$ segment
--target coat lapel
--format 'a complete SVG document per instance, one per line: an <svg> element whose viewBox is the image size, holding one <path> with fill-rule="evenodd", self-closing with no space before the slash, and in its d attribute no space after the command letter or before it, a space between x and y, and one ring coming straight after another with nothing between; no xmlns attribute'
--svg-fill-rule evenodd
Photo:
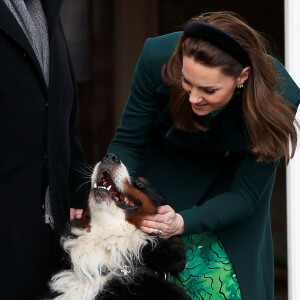
<svg viewBox="0 0 300 300"><path fill-rule="evenodd" d="M249 140L247 131L243 117L242 102L242 94L234 96L230 102L228 106L218 115L212 119L211 124L211 129L208 133L210 137L210 140L214 145L217 148L224 151L235 152L250 152L249 144Z"/></svg>
<svg viewBox="0 0 300 300"><path fill-rule="evenodd" d="M63 0L42 0L42 2L45 14L47 20L48 32L49 38L51 38L52 34L53 25L56 21L59 16L60 10L62 6Z"/></svg>
<svg viewBox="0 0 300 300"><path fill-rule="evenodd" d="M13 39L24 51L31 60L34 66L37 70L44 84L45 89L46 85L42 70L40 66L39 62L36 56L30 43L22 29L13 15L9 9L4 2L0 0L0 29Z"/></svg>

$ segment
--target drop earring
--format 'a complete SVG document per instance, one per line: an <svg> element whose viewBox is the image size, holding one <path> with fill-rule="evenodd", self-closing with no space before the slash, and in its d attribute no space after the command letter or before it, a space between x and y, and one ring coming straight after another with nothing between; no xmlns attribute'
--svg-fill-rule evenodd
<svg viewBox="0 0 300 300"><path fill-rule="evenodd" d="M240 85L238 85L237 88L239 89L243 88L244 85L242 84Z"/></svg>

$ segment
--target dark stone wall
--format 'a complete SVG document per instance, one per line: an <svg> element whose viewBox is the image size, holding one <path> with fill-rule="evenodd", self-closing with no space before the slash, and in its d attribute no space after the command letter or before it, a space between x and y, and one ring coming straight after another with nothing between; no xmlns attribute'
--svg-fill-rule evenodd
<svg viewBox="0 0 300 300"><path fill-rule="evenodd" d="M250 1L232 0L212 0L208 1L186 0L164 0L159 2L160 7L159 14L160 33L162 34L183 29L182 25L192 17L200 14L206 12L225 10L233 11L241 15L247 22L251 26L258 31L264 34L272 46L272 49L282 62L283 57L284 39L284 0L254 0Z"/></svg>

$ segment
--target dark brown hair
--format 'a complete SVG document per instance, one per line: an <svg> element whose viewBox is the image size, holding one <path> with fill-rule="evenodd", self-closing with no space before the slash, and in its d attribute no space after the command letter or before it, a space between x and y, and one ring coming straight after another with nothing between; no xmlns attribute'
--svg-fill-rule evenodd
<svg viewBox="0 0 300 300"><path fill-rule="evenodd" d="M247 51L251 60L251 70L242 94L242 102L244 118L251 142L252 151L258 155L258 161L273 161L285 156L288 163L295 151L297 142L297 134L293 123L295 116L290 104L286 103L279 94L274 91L276 80L276 69L275 64L271 56L266 56L266 42L262 36L248 25L235 13L223 11L203 14L190 20L204 22L220 28L238 41ZM197 62L210 67L220 67L224 74L236 78L241 74L243 67L235 58L208 42L198 38L188 37L182 34L175 50L167 66L162 69L163 81L171 88L170 108L176 127L182 130L189 131L208 130L194 121L193 112L189 103L187 94L182 87L182 65L183 55L192 58ZM290 155L289 148L289 137L291 137L292 150Z"/></svg>

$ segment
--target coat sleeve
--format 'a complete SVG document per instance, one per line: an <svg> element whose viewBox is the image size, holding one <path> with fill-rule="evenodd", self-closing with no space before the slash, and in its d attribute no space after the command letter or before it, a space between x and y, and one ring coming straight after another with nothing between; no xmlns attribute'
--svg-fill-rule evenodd
<svg viewBox="0 0 300 300"><path fill-rule="evenodd" d="M215 195L208 199L203 204L180 212L184 219L185 223L185 228L184 235L218 230L237 222L251 214L258 206L263 201L270 198L278 163L274 163L256 162L257 157L250 154L241 161L234 174L232 182L225 191Z"/></svg>
<svg viewBox="0 0 300 300"><path fill-rule="evenodd" d="M163 65L158 65L158 61L152 51L150 51L151 38L146 40L145 44L135 69L131 86L130 93L123 112L121 123L113 140L108 149L108 153L113 153L118 155L122 161L128 168L131 175L136 175L138 164L141 159L145 147L150 141L150 135L149 133L154 121L159 108L159 104L156 98L156 88L158 84L155 79L160 78L160 71ZM159 74L157 74L154 70L158 70Z"/></svg>

